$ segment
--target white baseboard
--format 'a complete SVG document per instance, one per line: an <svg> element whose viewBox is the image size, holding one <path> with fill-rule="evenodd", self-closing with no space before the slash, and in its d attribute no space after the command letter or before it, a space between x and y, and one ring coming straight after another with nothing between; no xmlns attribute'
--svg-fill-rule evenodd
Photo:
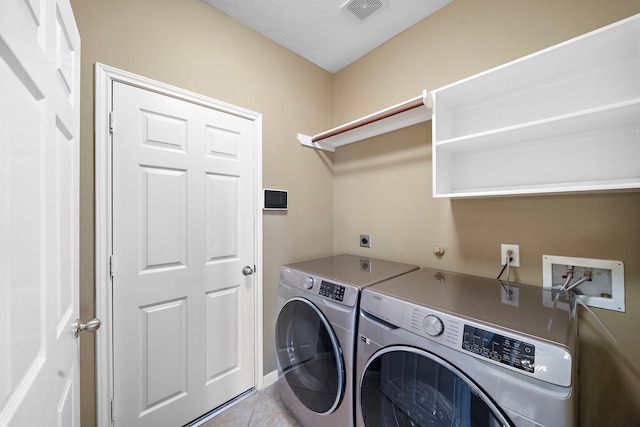
<svg viewBox="0 0 640 427"><path fill-rule="evenodd" d="M278 381L278 372L279 371L275 370L263 376L261 383L261 384L258 385L259 389L263 389L267 388Z"/></svg>

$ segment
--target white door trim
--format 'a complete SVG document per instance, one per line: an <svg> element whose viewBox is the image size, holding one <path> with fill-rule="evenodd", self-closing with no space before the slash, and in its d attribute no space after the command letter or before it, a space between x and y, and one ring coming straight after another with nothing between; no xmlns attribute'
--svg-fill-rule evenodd
<svg viewBox="0 0 640 427"><path fill-rule="evenodd" d="M110 271L110 257L112 253L111 176L110 112L112 108L112 94L113 82L120 82L211 108L251 120L255 123L254 145L255 171L255 260L258 274L255 275L256 348L255 385L260 389L264 387L263 366L263 323L262 238L263 234L262 223L262 115L258 113L121 70L99 63L95 63L95 148L95 245L96 317L100 318L103 324L101 333L96 335L96 392L97 424L101 426L111 426L111 400L113 396L113 381L111 344L112 340L112 293Z"/></svg>

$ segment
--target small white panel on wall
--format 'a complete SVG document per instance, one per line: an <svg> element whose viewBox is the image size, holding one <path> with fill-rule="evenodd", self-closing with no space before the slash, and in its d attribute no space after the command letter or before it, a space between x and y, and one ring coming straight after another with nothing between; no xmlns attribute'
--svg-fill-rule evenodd
<svg viewBox="0 0 640 427"><path fill-rule="evenodd" d="M566 284L566 288L573 287L579 299L585 304L589 306L625 312L624 283L624 266L621 261L613 260L605 260L559 256L543 255L543 287L561 287ZM573 275L567 280L570 267Z"/></svg>

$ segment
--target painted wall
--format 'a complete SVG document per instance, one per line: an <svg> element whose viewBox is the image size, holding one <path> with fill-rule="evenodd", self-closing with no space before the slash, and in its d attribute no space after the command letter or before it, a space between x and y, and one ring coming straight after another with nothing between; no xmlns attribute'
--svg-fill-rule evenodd
<svg viewBox="0 0 640 427"><path fill-rule="evenodd" d="M451 4L333 76L202 3L182 0L71 0L82 39L81 198L81 316L86 319L93 315L94 282L93 139L93 63L100 62L263 113L263 186L290 190L290 211L264 214L264 373L276 369L273 343L278 269L284 263L336 253L350 252L491 277L499 272L499 243L520 243L522 267L513 274L518 281L541 283L541 254L624 260L626 269L627 313L595 310L617 338L617 344L609 343L597 323L584 314L581 329L583 356L581 378L583 426L632 425L640 416L640 375L632 357L640 348L635 339L640 318L640 220L640 193L461 200L435 200L431 198L431 139L429 122L340 148L334 156L299 146L296 132L313 134L420 94L423 89L433 89L639 12L640 0L454 0ZM82 426L94 426L94 343L85 337L81 343L82 373ZM361 231L373 234L373 248L362 251L356 244ZM445 246L447 252L441 260L432 254L433 245Z"/></svg>
<svg viewBox="0 0 640 427"><path fill-rule="evenodd" d="M206 4L193 0L108 0L71 0L82 40L81 159L81 243L81 317L90 319L94 312L94 232L93 65L99 62L249 109L263 114L263 186L289 190L290 205L287 213L267 213L263 214L264 236L264 357L265 373L277 368L273 340L279 266L285 263L332 254L332 185L331 158L299 145L295 134L326 128L331 124L332 75L253 31L242 26ZM94 426L94 342L86 336L81 340L82 392L82 426Z"/></svg>
<svg viewBox="0 0 640 427"><path fill-rule="evenodd" d="M603 330L589 313L581 309L581 426L637 425L640 415L640 372L636 362L640 346L637 338L640 321L640 194L564 195L463 200L433 199L431 172L431 121L339 148L334 156L334 251L354 253L419 264L423 266L493 277L500 273L500 243L520 244L521 266L512 275L518 281L536 284L542 283L542 254L621 260L625 263L626 313L597 309L593 310L616 337L617 343L609 340ZM449 5L334 75L334 125L349 121L442 86L640 12L639 0L538 0L455 0ZM359 233L372 234L372 249L358 248ZM446 253L441 259L432 254L435 245L446 247ZM579 152L568 161L569 167L579 167Z"/></svg>

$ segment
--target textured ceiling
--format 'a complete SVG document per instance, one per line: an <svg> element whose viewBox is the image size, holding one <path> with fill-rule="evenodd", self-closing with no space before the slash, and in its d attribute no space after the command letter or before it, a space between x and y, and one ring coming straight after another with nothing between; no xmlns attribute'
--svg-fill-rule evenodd
<svg viewBox="0 0 640 427"><path fill-rule="evenodd" d="M201 0L228 15L235 20L247 26L332 73L338 71L452 1L451 0L240 0Z"/></svg>

